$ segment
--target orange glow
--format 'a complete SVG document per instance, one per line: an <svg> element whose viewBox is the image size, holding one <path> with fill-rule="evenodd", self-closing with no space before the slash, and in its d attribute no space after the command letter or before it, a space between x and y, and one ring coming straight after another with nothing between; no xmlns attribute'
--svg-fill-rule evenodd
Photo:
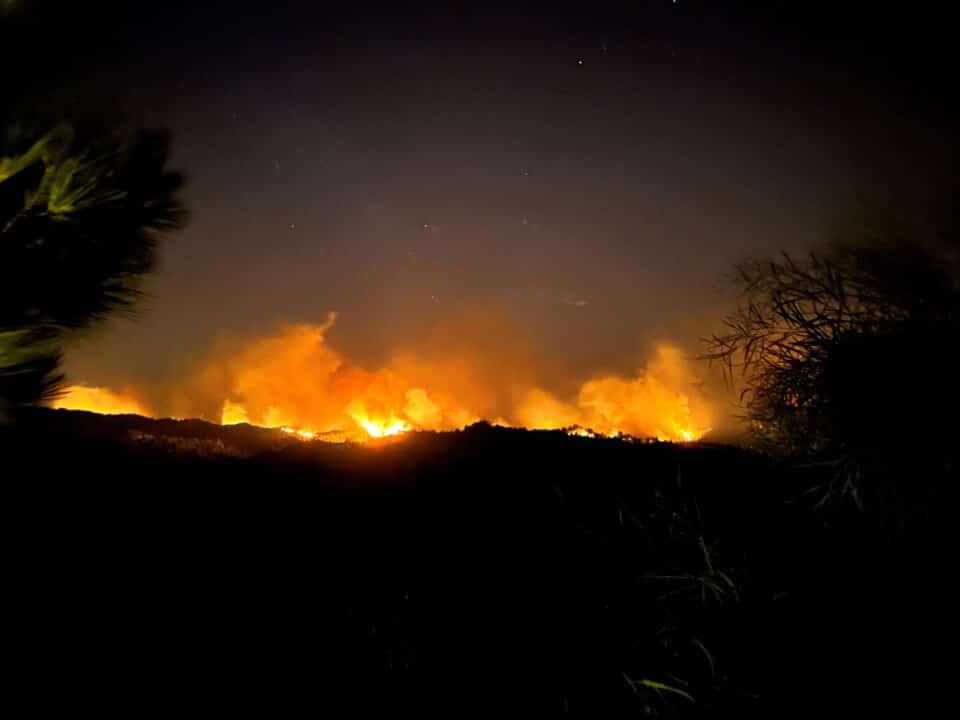
<svg viewBox="0 0 960 720"><path fill-rule="evenodd" d="M479 323L472 332L483 341L475 343L463 323L393 356L381 369L365 369L351 362L327 343L326 336L337 317L332 313L325 324L288 325L271 335L244 341L225 341L189 376L174 385L161 411L179 417L212 417L224 425L244 423L277 429L304 440L322 439L360 442L399 436L414 430L456 430L483 419L502 426L557 430L587 437L629 436L690 443L705 436L713 419L711 406L698 390L698 379L684 353L669 345L659 345L644 367L629 375L599 374L584 380L570 397L559 396L538 383L537 365L519 340L488 324ZM152 413L133 397L100 388L75 388L55 406L107 412Z"/></svg>
<svg viewBox="0 0 960 720"><path fill-rule="evenodd" d="M52 403L53 408L77 410L84 410L107 415L132 414L147 416L151 414L142 402L132 394L115 392L105 388L74 385L66 388L63 394Z"/></svg>
<svg viewBox="0 0 960 720"><path fill-rule="evenodd" d="M312 440L317 437L316 433L287 427L281 427L280 430L285 433L293 435L304 440Z"/></svg>
<svg viewBox="0 0 960 720"><path fill-rule="evenodd" d="M243 405L226 400L224 402L220 421L222 425L232 425L245 423L249 423L249 419L246 411Z"/></svg>
<svg viewBox="0 0 960 720"><path fill-rule="evenodd" d="M360 425L371 437L376 438L395 436L410 430L412 427L402 420L396 419L392 419L385 422L364 418L357 418L357 421Z"/></svg>

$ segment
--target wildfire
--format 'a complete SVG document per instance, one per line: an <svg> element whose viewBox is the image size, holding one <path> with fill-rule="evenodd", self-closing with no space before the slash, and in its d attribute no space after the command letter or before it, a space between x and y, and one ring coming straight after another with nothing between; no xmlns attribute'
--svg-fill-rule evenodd
<svg viewBox="0 0 960 720"><path fill-rule="evenodd" d="M52 403L52 407L60 409L83 410L108 415L118 415L125 414L146 415L150 414L143 403L130 392L124 393L111 391L105 388L74 385L66 388L62 394Z"/></svg>
<svg viewBox="0 0 960 720"><path fill-rule="evenodd" d="M358 418L357 421L360 425L368 434L371 438L378 438L394 436L408 431L412 429L410 425L402 420L396 419L392 419L386 422L374 420L367 418Z"/></svg>
<svg viewBox="0 0 960 720"><path fill-rule="evenodd" d="M281 427L280 430L285 433L294 435L303 440L311 440L316 439L317 435L316 433L311 432L288 427Z"/></svg>
<svg viewBox="0 0 960 720"><path fill-rule="evenodd" d="M232 425L245 423L249 423L250 421L245 408L240 404L234 403L229 400L225 400L223 406L220 421L222 425ZM293 432L290 428L282 427L281 430L289 430Z"/></svg>
<svg viewBox="0 0 960 720"><path fill-rule="evenodd" d="M537 385L534 365L507 340L495 339L484 328L484 350L468 353L467 344L455 338L396 355L385 367L371 371L354 365L326 343L325 336L336 318L333 314L323 325L291 325L274 335L248 341L223 344L194 373L177 384L161 408L149 408L133 394L74 385L54 406L100 412L214 418L224 425L244 423L274 428L304 440L333 438L358 442L400 436L413 430L456 430L483 419L499 425L537 429L553 429L589 437L614 437L623 435L677 442L694 442L710 431L711 407L697 390L697 379L683 353L667 344L659 347L644 367L633 376L601 375L587 379L572 398L564 399Z"/></svg>

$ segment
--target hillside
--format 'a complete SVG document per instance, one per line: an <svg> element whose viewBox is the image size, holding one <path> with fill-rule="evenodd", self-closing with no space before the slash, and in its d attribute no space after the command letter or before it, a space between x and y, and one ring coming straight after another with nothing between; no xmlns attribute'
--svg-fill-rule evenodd
<svg viewBox="0 0 960 720"><path fill-rule="evenodd" d="M730 447L602 440L478 425L456 433L418 433L379 447L301 441L277 430L61 411L34 411L0 431L8 528L12 529L17 627L24 668L44 667L68 695L113 696L118 708L181 708L196 691L214 708L223 696L240 706L268 709L341 706L357 711L431 710L457 713L508 708L547 712L634 713L658 716L772 716L826 700L861 708L863 689L902 672L899 643L912 641L886 627L883 653L866 644L882 618L908 595L893 588L866 608L867 579L893 556L877 557L855 531L831 532L796 497L804 479L776 476L769 460Z"/></svg>

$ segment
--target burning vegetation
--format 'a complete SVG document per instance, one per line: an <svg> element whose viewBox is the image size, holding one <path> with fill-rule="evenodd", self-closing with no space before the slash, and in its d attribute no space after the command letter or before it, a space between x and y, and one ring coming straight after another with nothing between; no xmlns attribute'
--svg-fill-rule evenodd
<svg viewBox="0 0 960 720"><path fill-rule="evenodd" d="M493 424L534 429L555 429L588 436L632 436L678 442L697 441L709 431L713 414L684 353L669 345L659 345L645 367L632 376L600 375L587 379L570 398L565 399L539 385L535 365L523 352L466 351L456 342L428 343L414 351L398 353L380 369L367 370L350 361L328 344L326 336L336 319L332 313L324 324L289 324L271 336L220 344L197 369L152 404L145 403L136 393L80 386L70 386L54 407L89 410L101 413L133 413L151 416L200 417L227 425L243 423L281 429L304 440L332 439L356 441L397 436L412 430L457 430L483 419Z"/></svg>
<svg viewBox="0 0 960 720"><path fill-rule="evenodd" d="M116 392L102 387L94 387L78 385L68 386L63 394L53 401L52 407L57 408L84 410L101 414L112 415L119 415L128 414L150 416L151 412L147 409L145 404L138 398L133 390Z"/></svg>

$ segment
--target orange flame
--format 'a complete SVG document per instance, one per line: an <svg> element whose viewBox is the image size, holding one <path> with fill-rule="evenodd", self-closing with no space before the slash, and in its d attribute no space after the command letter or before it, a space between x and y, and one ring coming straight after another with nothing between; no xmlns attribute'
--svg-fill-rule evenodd
<svg viewBox="0 0 960 720"><path fill-rule="evenodd" d="M356 366L327 344L325 335L336 319L332 313L325 324L288 325L275 334L243 342L224 343L168 397L164 410L181 417L213 417L224 425L243 423L276 428L305 440L329 437L358 441L398 436L413 430L455 430L485 418L498 425L561 430L590 437L627 435L679 442L696 441L709 431L712 409L699 391L696 376L681 350L661 344L645 367L632 376L601 375L585 380L574 397L566 401L538 385L524 353L510 349L510 342L492 343L499 355L449 350L466 344L445 337L438 347L424 346L420 350L396 355L386 366L373 372ZM106 412L152 413L135 395L75 386L55 406Z"/></svg>
<svg viewBox="0 0 960 720"><path fill-rule="evenodd" d="M151 414L144 405L131 391L121 392L115 392L102 387L95 387L74 385L66 388L61 396L52 403L52 407L59 409L82 410L108 415L131 414L147 416Z"/></svg>
<svg viewBox="0 0 960 720"><path fill-rule="evenodd" d="M299 438L305 440L313 440L318 436L314 433L308 431L300 430L288 427L281 427L280 430L285 433L294 435ZM228 424L227 422L222 424Z"/></svg>
<svg viewBox="0 0 960 720"><path fill-rule="evenodd" d="M411 426L402 420L394 418L384 421L360 417L355 418L360 425L371 437L376 438L395 436L410 430Z"/></svg>

